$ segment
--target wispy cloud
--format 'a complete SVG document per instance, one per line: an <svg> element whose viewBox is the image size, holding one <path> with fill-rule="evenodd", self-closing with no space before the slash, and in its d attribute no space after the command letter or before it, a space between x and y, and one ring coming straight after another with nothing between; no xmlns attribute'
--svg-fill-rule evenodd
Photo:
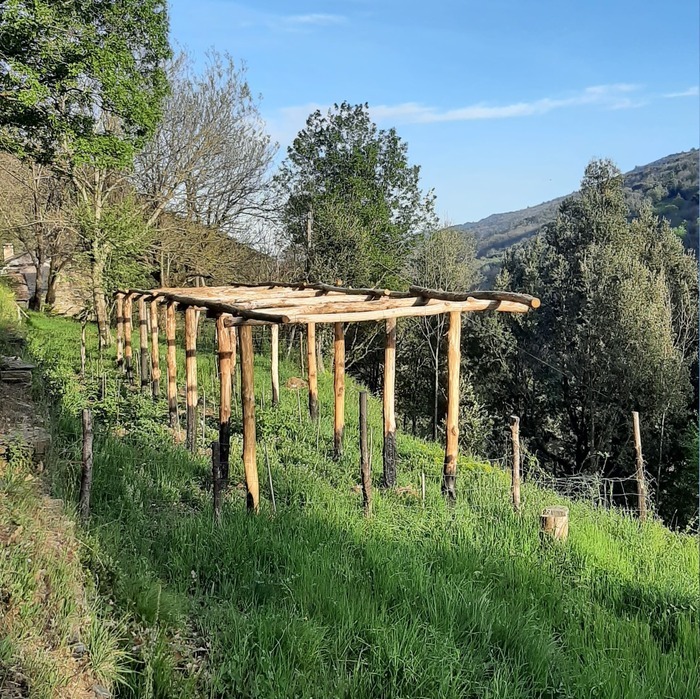
<svg viewBox="0 0 700 699"><path fill-rule="evenodd" d="M698 86L693 86L684 91L665 94L664 97L669 98L694 97L699 95L700 91Z"/></svg>
<svg viewBox="0 0 700 699"><path fill-rule="evenodd" d="M346 21L346 17L341 15L316 13L311 14L291 15L278 18L281 23L293 26L324 26L341 24Z"/></svg>

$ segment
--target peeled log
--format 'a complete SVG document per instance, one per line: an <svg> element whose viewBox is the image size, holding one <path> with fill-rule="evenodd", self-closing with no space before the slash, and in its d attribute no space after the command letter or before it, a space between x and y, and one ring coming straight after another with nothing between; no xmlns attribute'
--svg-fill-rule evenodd
<svg viewBox="0 0 700 699"><path fill-rule="evenodd" d="M568 536L568 528L569 512L568 507L562 506L552 506L544 509L541 516L541 529L543 534L550 536L555 540L565 541Z"/></svg>

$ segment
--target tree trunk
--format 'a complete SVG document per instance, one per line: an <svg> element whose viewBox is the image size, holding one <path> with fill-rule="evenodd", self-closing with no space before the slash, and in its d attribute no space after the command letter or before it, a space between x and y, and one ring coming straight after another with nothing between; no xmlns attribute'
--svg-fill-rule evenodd
<svg viewBox="0 0 700 699"><path fill-rule="evenodd" d="M92 268L91 269L93 288L94 311L96 315L99 333L99 343L101 348L110 346L111 342L111 334L109 328L109 321L104 286L104 262L101 255L101 251L93 244Z"/></svg>
<svg viewBox="0 0 700 699"><path fill-rule="evenodd" d="M49 270L48 274L45 299L45 303L50 306L54 305L56 301L56 286L60 269L60 267L55 264L53 256L49 263Z"/></svg>

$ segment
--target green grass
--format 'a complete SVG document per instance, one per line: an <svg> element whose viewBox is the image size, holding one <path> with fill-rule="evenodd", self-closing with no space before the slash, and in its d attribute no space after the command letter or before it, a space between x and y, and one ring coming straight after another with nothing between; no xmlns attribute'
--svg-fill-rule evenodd
<svg viewBox="0 0 700 699"><path fill-rule="evenodd" d="M510 511L508 475L469 458L460 459L457 504L448 509L440 494L441 447L399 434L399 485L418 487L421 470L428 474L426 508L414 494L375 493L372 517L363 518L358 492L357 385L348 383L345 456L332 462L332 377L320 376L320 428L308 421L304 396L283 388L280 407L269 408L269 366L263 356L256 358L258 453L262 503L260 517L246 515L242 481L240 413L234 413L231 470L233 487L225 499L222 527L213 526L208 455L189 456L166 428L166 406L130 390L118 373L100 364L91 331L87 380L79 381L79 326L69 321L31 316L30 351L44 366L43 389L51 402L56 436L51 471L53 490L68 502L77 500L79 445L78 409L90 402L98 425L92 507L85 559L104 595L131 620L133 671L120 697L348 697L669 698L696 697L700 687L698 621L698 548L692 537L671 532L654 520L643 524L620 513L599 510L524 484L522 517ZM541 542L537 526L541 507L560 502L571 506L570 536L566 545ZM203 335L198 378L210 404L217 391L211 337ZM375 484L381 469L381 404L370 400ZM264 445L269 456L279 513L271 516ZM282 384L298 370L282 362ZM215 417L211 415L206 440L215 439Z"/></svg>

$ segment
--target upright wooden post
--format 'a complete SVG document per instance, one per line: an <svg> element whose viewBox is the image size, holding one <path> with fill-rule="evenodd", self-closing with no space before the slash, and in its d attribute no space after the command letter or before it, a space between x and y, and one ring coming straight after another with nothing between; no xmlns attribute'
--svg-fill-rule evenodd
<svg viewBox="0 0 700 699"><path fill-rule="evenodd" d="M309 413L312 420L318 419L318 395L316 350L315 331L315 323L309 323L307 326L307 353L308 375L309 401Z"/></svg>
<svg viewBox="0 0 700 699"><path fill-rule="evenodd" d="M344 327L343 323L334 323L334 330L334 448L334 453L336 460L342 456L345 418L345 344Z"/></svg>
<svg viewBox="0 0 700 699"><path fill-rule="evenodd" d="M271 333L271 379L272 401L273 408L279 404L279 325L273 325L270 327Z"/></svg>
<svg viewBox="0 0 700 699"><path fill-rule="evenodd" d="M144 297L140 296L138 300L139 329L140 331L140 379L142 392L147 392L149 388L149 383L148 368L149 364L148 357L148 322L146 310L146 302Z"/></svg>
<svg viewBox="0 0 700 699"><path fill-rule="evenodd" d="M459 430L458 426L460 385L459 387L460 363L461 314L458 310L449 313L450 321L448 333L448 394L446 426L446 442L442 490L443 494L452 502L456 499L456 480Z"/></svg>
<svg viewBox="0 0 700 699"><path fill-rule="evenodd" d="M520 451L519 428L519 417L511 414L510 419L513 457L512 466L512 487L511 485L513 507L516 512L520 513L521 506L520 493Z"/></svg>
<svg viewBox="0 0 700 699"><path fill-rule="evenodd" d="M87 319L83 318L81 325L81 343L80 352L81 366L80 375L82 379L85 379L87 353L86 352L86 329Z"/></svg>
<svg viewBox="0 0 700 699"><path fill-rule="evenodd" d="M176 327L175 302L168 302L166 308L166 318L165 322L167 350L166 355L167 379L167 395L169 419L170 428L176 429L179 427L177 401L177 373L176 350Z"/></svg>
<svg viewBox="0 0 700 699"><path fill-rule="evenodd" d="M116 294L116 321L117 325L116 340L116 363L118 368L123 369L124 359L123 354L124 332L124 294L120 292Z"/></svg>
<svg viewBox="0 0 700 699"><path fill-rule="evenodd" d="M232 335L229 328L225 327L225 316L219 315L216 322L218 346L220 380L219 423L219 448L221 477L226 484L229 475L230 429L232 382L232 359L233 349L231 341Z"/></svg>
<svg viewBox="0 0 700 699"><path fill-rule="evenodd" d="M194 307L188 306L185 310L185 337L186 359L186 409L187 431L187 446L190 451L196 452L197 417L197 403L198 399L197 388L197 362L196 357L197 313Z"/></svg>
<svg viewBox="0 0 700 699"><path fill-rule="evenodd" d="M259 508L259 487L256 457L256 432L254 382L254 366L252 332L252 328L246 324L239 327L240 362L241 370L241 389L243 424L243 457L245 477L247 492L247 507L249 511L257 513Z"/></svg>
<svg viewBox="0 0 700 699"><path fill-rule="evenodd" d="M634 436L636 459L636 472L638 503L638 516L641 521L645 521L647 513L647 507L646 496L647 498L641 439L640 425L638 412L634 411L632 414L633 418Z"/></svg>
<svg viewBox="0 0 700 699"><path fill-rule="evenodd" d="M395 370L396 348L396 318L389 318L386 322L384 368L383 401L384 434L383 449L383 472L382 483L385 488L394 487L396 483L396 430L395 407Z"/></svg>
<svg viewBox="0 0 700 699"><path fill-rule="evenodd" d="M92 415L90 409L83 409L82 414L82 429L83 433L82 446L82 458L81 481L79 501L79 509L81 517L84 521L89 518L91 487L92 486L93 466L93 442Z"/></svg>
<svg viewBox="0 0 700 699"><path fill-rule="evenodd" d="M132 334L133 323L132 316L132 299L131 295L127 294L124 300L123 313L124 311L124 362L127 379L132 386L134 382L133 363Z"/></svg>
<svg viewBox="0 0 700 699"><path fill-rule="evenodd" d="M361 391L359 395L359 411L360 433L361 479L363 498L364 513L369 515L371 508L371 467L368 443L367 414L367 391Z"/></svg>
<svg viewBox="0 0 700 699"><path fill-rule="evenodd" d="M221 504L222 482L219 443L215 441L211 443L212 457L212 472L213 494L213 507L215 524L220 525L221 521Z"/></svg>
<svg viewBox="0 0 700 699"><path fill-rule="evenodd" d="M159 360L159 329L158 308L159 300L153 299L150 303L151 339L151 368L152 390L153 399L158 400L160 393L160 382L161 374Z"/></svg>

